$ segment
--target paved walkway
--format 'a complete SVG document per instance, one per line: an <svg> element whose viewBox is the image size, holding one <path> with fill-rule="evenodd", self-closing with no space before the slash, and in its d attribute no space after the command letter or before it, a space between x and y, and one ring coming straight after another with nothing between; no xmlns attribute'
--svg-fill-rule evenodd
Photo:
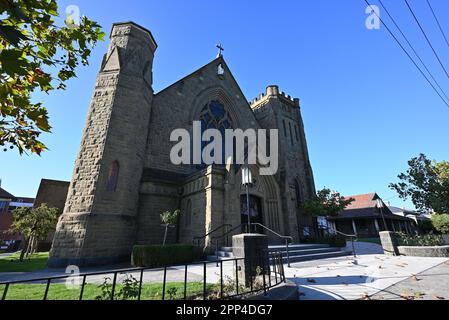
<svg viewBox="0 0 449 320"><path fill-rule="evenodd" d="M424 299L449 299L449 258L392 257L382 255L382 249L379 245L368 243L355 243L357 255L356 260L352 256L329 259L292 263L291 268L285 267L286 277L297 284L300 295L300 300L391 299L419 298ZM48 269L29 273L0 273L0 282L39 278L66 275L66 269ZM187 278L189 282L203 282L204 264L188 266ZM173 282L184 281L184 266L169 268L167 272L167 282ZM163 282L163 269L153 269L144 272L144 282ZM215 263L206 264L207 283L218 283L220 272ZM114 269L129 268L129 265L115 265L99 268L83 268L80 272L97 272ZM224 262L223 267L224 275L233 278L235 273L235 266L233 262ZM112 274L104 275L88 276L87 283L102 283L106 275L112 278ZM138 279L141 272L132 272L133 276ZM120 282L126 275L119 275Z"/></svg>
<svg viewBox="0 0 449 320"><path fill-rule="evenodd" d="M372 300L449 300L449 260L435 267L411 277L390 287L379 292L371 297Z"/></svg>
<svg viewBox="0 0 449 320"><path fill-rule="evenodd" d="M355 260L351 257L330 259L308 262L291 264L292 268L285 268L287 278L297 284L301 300L352 300L368 298L388 288L417 274L424 272L429 269L449 261L449 259L441 258L399 257L391 257L383 255L361 255Z"/></svg>

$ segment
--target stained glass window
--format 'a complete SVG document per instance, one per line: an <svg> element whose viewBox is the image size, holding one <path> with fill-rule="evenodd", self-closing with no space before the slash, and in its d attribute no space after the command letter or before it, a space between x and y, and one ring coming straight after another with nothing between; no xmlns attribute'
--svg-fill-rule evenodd
<svg viewBox="0 0 449 320"><path fill-rule="evenodd" d="M107 184L106 189L109 192L115 192L116 190L118 180L119 170L119 165L118 161L113 161L115 162L112 162L109 168Z"/></svg>
<svg viewBox="0 0 449 320"><path fill-rule="evenodd" d="M201 128L202 135L206 129L218 129L222 136L222 164L226 163L225 162L225 130L234 128L231 119L223 104L216 100L214 100L205 105L200 114ZM202 146L201 151L206 146L212 142L202 142ZM204 165L201 166L204 167Z"/></svg>

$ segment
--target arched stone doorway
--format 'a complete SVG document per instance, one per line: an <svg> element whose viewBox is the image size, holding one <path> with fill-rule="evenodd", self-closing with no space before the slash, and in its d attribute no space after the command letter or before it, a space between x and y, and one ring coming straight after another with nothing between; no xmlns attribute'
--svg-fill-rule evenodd
<svg viewBox="0 0 449 320"><path fill-rule="evenodd" d="M264 223L262 207L262 200L259 196L249 195L249 211L248 213L247 205L248 201L247 198L247 194L240 196L240 208L242 228L242 232L245 232L247 230L248 218L249 215L250 219L249 223L259 223L263 225ZM259 226L254 227L256 228L251 228L251 232L263 233L263 229Z"/></svg>

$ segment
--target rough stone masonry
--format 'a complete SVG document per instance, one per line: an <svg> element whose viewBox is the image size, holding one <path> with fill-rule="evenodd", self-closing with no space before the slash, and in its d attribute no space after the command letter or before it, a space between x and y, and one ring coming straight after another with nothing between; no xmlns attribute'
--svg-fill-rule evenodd
<svg viewBox="0 0 449 320"><path fill-rule="evenodd" d="M163 233L159 216L162 211L180 209L181 214L176 228L170 229L169 241L173 243L191 243L193 239L224 224L238 225L245 221L246 201L242 201L245 191L241 185L241 166L230 164L226 166L175 165L170 162L170 151L174 143L170 141L170 132L182 127L191 133L193 121L200 121L208 126L220 126L237 129L279 129L279 171L273 176L258 176L257 164L251 167L255 182L250 189L250 209L252 222L260 222L279 233L292 236L296 239L314 230L312 220L301 213L300 204L314 194L315 190L312 170L309 159L304 127L300 111L300 101L280 91L277 85L271 85L257 98L248 102L221 55L194 72L157 93L153 93L153 60L157 45L150 31L132 22L113 24L109 48L105 55L97 78L63 214L59 220L50 255L49 267L57 267L73 264L80 266L106 264L129 259L134 244L161 244ZM211 237L219 236L219 231L200 243L207 251L211 246Z"/></svg>

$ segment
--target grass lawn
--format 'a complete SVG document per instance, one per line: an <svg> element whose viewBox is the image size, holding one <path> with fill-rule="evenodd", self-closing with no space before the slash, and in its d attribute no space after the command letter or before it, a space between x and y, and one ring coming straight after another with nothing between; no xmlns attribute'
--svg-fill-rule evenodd
<svg viewBox="0 0 449 320"><path fill-rule="evenodd" d="M46 284L15 284L10 286L5 300L42 300L45 292ZM48 293L47 300L79 300L80 292L80 288L72 289L68 289L65 284L57 283L50 285ZM161 300L163 287L162 283L147 283L142 285L141 300ZM166 284L166 291L165 300L183 299L184 293L184 283L180 282L171 282ZM101 290L98 284L86 284L83 293L83 300L95 300L97 296L101 295ZM187 284L187 297L191 297L202 295L203 289L203 282L191 282ZM212 290L216 285L211 284L207 284L206 289ZM0 285L0 299L3 294L4 285ZM119 292L123 285L120 284L116 286L116 293ZM171 296L168 292L172 292Z"/></svg>
<svg viewBox="0 0 449 320"><path fill-rule="evenodd" d="M377 244L381 245L381 243L380 238L358 238L357 242L364 242Z"/></svg>
<svg viewBox="0 0 449 320"><path fill-rule="evenodd" d="M5 257L0 258L0 272L29 272L38 270L46 268L49 255L49 252L44 252L38 253L32 255L25 259L21 262L17 259L20 257L20 253L17 253L11 256Z"/></svg>

